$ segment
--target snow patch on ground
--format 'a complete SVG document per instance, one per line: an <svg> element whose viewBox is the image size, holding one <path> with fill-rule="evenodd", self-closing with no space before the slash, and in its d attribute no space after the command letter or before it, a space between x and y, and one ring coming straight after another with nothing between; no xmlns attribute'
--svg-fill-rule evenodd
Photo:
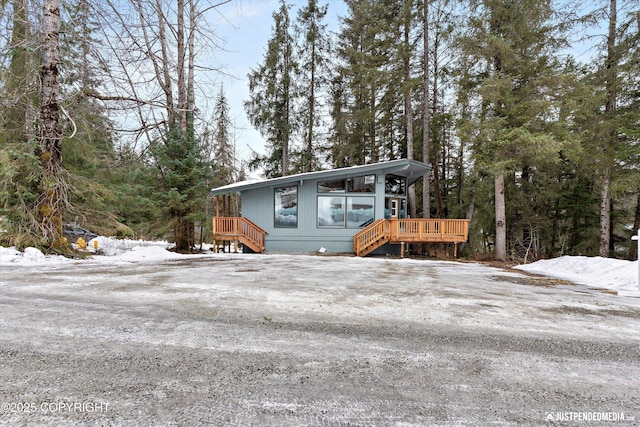
<svg viewBox="0 0 640 427"><path fill-rule="evenodd" d="M619 295L632 296L640 296L638 285L638 261L629 261L599 257L573 256L562 256L562 257L538 261L533 263L514 267L520 270L565 280L594 287L607 289L618 292Z"/></svg>
<svg viewBox="0 0 640 427"><path fill-rule="evenodd" d="M53 265L65 263L71 260L62 256L50 255L44 255L39 249L32 247L27 247L23 252L19 251L14 248L7 248L0 246L0 265L5 264L18 264L30 266L47 265Z"/></svg>

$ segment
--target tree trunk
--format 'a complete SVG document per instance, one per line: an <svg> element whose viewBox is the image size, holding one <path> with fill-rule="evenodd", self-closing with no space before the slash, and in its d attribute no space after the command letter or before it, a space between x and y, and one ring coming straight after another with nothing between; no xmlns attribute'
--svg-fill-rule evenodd
<svg viewBox="0 0 640 427"><path fill-rule="evenodd" d="M610 183L610 173L608 167L603 173L601 187L600 223L600 236L599 255L602 257L609 257L610 241L610 224L611 202L609 189Z"/></svg>
<svg viewBox="0 0 640 427"><path fill-rule="evenodd" d="M599 244L599 253L601 257L609 257L611 238L611 228L610 224L611 216L610 184L611 178L611 170L609 158L614 156L612 152L615 135L615 129L609 129L606 133L605 140L603 146L605 156L604 160L605 164L601 179L600 229ZM609 21L608 35L607 39L606 78L607 98L605 104L605 112L611 122L611 116L616 108L617 88L616 90L617 70L616 39L617 15L617 5L616 0L610 0Z"/></svg>
<svg viewBox="0 0 640 427"><path fill-rule="evenodd" d="M170 67L171 61L169 53L168 41L165 30L165 18L160 0L157 0L158 26L158 34L161 51L162 62L159 65L156 58L152 57L156 78L159 84L162 88L166 98L167 122L171 124L176 121L174 105L174 99ZM145 44L150 53L151 52L154 41L149 38L146 31L146 19L141 8L139 8L141 27L145 36Z"/></svg>
<svg viewBox="0 0 640 427"><path fill-rule="evenodd" d="M429 163L430 116L429 89L429 27L428 23L429 15L429 1L424 1L423 32L424 67L423 72L423 151L422 155L424 163ZM428 175L423 178L423 199L422 203L423 207L423 218L430 218L430 180Z"/></svg>
<svg viewBox="0 0 640 427"><path fill-rule="evenodd" d="M465 218L471 223L472 222L475 208L476 198L476 191L477 179L474 177L471 184L471 195L469 203L467 207ZM462 242L459 247L459 253L463 252L467 243L468 242Z"/></svg>
<svg viewBox="0 0 640 427"><path fill-rule="evenodd" d="M307 131L303 163L303 172L310 172L314 169L313 154L313 144L315 119L315 112L316 96L315 92L316 80L316 44L314 40L312 47L310 65L310 75L308 103Z"/></svg>
<svg viewBox="0 0 640 427"><path fill-rule="evenodd" d="M442 197L443 193L442 182L444 175L445 164L446 158L441 155L444 149L445 139L444 128L441 123L438 130L434 135L434 143L430 145L433 155L433 189L435 205L435 212L436 218L443 218L443 202ZM439 67L438 58L436 53L438 50L438 38L437 35L431 43L433 44L434 56L432 64L433 71L432 76L431 92L432 112L436 118L438 113L437 109L439 105Z"/></svg>
<svg viewBox="0 0 640 427"><path fill-rule="evenodd" d="M284 124L282 142L282 176L290 175L290 147L291 125L291 92L292 88L291 73L291 66L293 59L293 55L292 48L290 43L286 43L284 52L283 65L283 104L282 119ZM283 23L282 33L285 38L288 38L290 23L288 14L286 14L286 18ZM281 4L284 6L284 2Z"/></svg>
<svg viewBox="0 0 640 427"><path fill-rule="evenodd" d="M404 36L403 53L404 79L404 96L406 127L407 158L413 161L414 157L413 136L414 138L413 121L413 115L411 97L412 92L411 87L411 72L410 49L410 38L411 18L412 0L407 0L405 4ZM415 186L411 185L408 190L408 198L410 217L417 218L416 197Z"/></svg>
<svg viewBox="0 0 640 427"><path fill-rule="evenodd" d="M638 231L640 227L640 192L637 198L637 200L634 223L633 230L633 235L638 236ZM638 244L634 241L632 241L631 244L628 256L628 260L634 261L638 259Z"/></svg>
<svg viewBox="0 0 640 427"><path fill-rule="evenodd" d="M187 98L186 102L187 110L187 130L189 138L194 138L195 136L194 122L195 108L195 44L196 22L197 16L194 0L189 0L189 16L188 39L188 64L187 87Z"/></svg>
<svg viewBox="0 0 640 427"><path fill-rule="evenodd" d="M43 33L43 45L40 75L41 83L41 98L40 119L41 123L40 136L40 159L42 167L42 172L40 186L39 212L41 231L46 242L52 248L62 247L62 216L61 207L65 195L62 180L61 152L62 146L62 133L59 126L59 117L60 113L58 76L59 48L60 8L59 0L46 0L44 6Z"/></svg>
<svg viewBox="0 0 640 427"><path fill-rule="evenodd" d="M185 39L185 0L177 0L177 52L178 60L176 65L177 71L177 82L178 100L177 109L179 130L183 137L183 144L190 144L194 134L193 121L188 119L192 116L193 105L189 103L194 102L193 97L194 89L187 77L192 78L194 65L193 53L190 48L193 41L192 36L194 30L192 27L189 38ZM195 225L193 220L188 216L192 213L190 207L186 204L181 208L176 210L174 218L174 236L177 252L190 252L195 245ZM193 6L193 0L189 0L189 16L193 17L194 13ZM187 181L185 185L190 188L195 183ZM189 49L188 60L187 64L187 53ZM170 104L167 108L174 108ZM188 75L184 72L188 70Z"/></svg>
<svg viewBox="0 0 640 427"><path fill-rule="evenodd" d="M181 131L186 133L187 129L187 113L188 109L187 102L187 87L185 74L186 58L185 30L184 17L185 9L184 0L177 0L177 62L176 66L177 70L177 93L178 98L177 111L179 119L179 128ZM173 108L173 106L169 106L169 108Z"/></svg>
<svg viewBox="0 0 640 427"><path fill-rule="evenodd" d="M506 220L505 197L505 193L504 174L495 174L495 222L496 226L495 247L495 259L499 261L506 261L507 258L506 253Z"/></svg>

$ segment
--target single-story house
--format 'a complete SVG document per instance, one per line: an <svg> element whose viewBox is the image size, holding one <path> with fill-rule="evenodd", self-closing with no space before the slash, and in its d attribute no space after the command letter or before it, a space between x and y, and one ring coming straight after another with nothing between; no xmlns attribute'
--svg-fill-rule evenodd
<svg viewBox="0 0 640 427"><path fill-rule="evenodd" d="M291 175L270 179L239 182L214 189L210 193L218 200L225 195L236 193L241 196L241 217L220 216L220 208L213 220L213 240L241 241L246 250L260 252L311 252L322 251L339 253L352 252L362 256L372 252L398 252L400 243L435 241L459 243L467 240L468 221L464 220L407 219L407 188L431 172L431 166L414 160L401 159L373 164Z"/></svg>

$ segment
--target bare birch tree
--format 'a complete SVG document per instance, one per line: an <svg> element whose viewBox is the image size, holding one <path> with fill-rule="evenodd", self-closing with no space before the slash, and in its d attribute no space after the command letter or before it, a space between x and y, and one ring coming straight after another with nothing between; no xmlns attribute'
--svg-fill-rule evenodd
<svg viewBox="0 0 640 427"><path fill-rule="evenodd" d="M160 202L170 219L169 223L177 250L183 252L189 252L195 245L195 220L206 193L203 176L206 168L206 153L196 134L195 116L196 110L196 55L211 38L202 32L203 19L207 11L230 1L224 0L201 7L199 0L178 0L174 2L162 0L130 0L124 8L122 3L109 1L109 12L115 17L116 25L105 28L105 35L115 35L111 41L113 60L120 71L111 75L121 96L101 96L106 101L120 102L133 107L138 117L139 127L134 130L138 137L145 136L159 174ZM197 46L196 35L202 36L203 45Z"/></svg>

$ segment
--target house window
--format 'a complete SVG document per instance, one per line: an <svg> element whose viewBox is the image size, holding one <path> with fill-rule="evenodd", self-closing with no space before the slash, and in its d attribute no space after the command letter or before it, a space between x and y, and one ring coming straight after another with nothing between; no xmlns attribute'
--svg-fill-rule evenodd
<svg viewBox="0 0 640 427"><path fill-rule="evenodd" d="M374 197L347 197L347 228L361 228L371 223L374 219Z"/></svg>
<svg viewBox="0 0 640 427"><path fill-rule="evenodd" d="M364 193L375 193L375 175L368 175L366 176L361 176L347 179L347 192Z"/></svg>
<svg viewBox="0 0 640 427"><path fill-rule="evenodd" d="M385 180L385 193L391 195L404 195L406 191L405 186L406 188L406 178L394 175L386 175Z"/></svg>
<svg viewBox="0 0 640 427"><path fill-rule="evenodd" d="M329 192L334 193L338 192L342 193L346 192L365 193L375 193L375 175L367 175L365 176L361 176L350 178L331 181L318 182L317 193L325 193Z"/></svg>
<svg viewBox="0 0 640 427"><path fill-rule="evenodd" d="M374 197L364 197L318 196L318 227L323 228L360 228L372 222L374 218Z"/></svg>
<svg viewBox="0 0 640 427"><path fill-rule="evenodd" d="M345 197L322 196L318 196L318 227L331 227L333 228L337 227L344 228L345 224Z"/></svg>
<svg viewBox="0 0 640 427"><path fill-rule="evenodd" d="M274 226L278 228L296 228L297 226L298 213L297 209L298 201L298 191L297 186L292 186L288 187L284 187L276 188L274 193L275 205Z"/></svg>
<svg viewBox="0 0 640 427"><path fill-rule="evenodd" d="M330 181L319 182L317 189L318 193L326 193L345 192L345 180L344 179L340 180Z"/></svg>

